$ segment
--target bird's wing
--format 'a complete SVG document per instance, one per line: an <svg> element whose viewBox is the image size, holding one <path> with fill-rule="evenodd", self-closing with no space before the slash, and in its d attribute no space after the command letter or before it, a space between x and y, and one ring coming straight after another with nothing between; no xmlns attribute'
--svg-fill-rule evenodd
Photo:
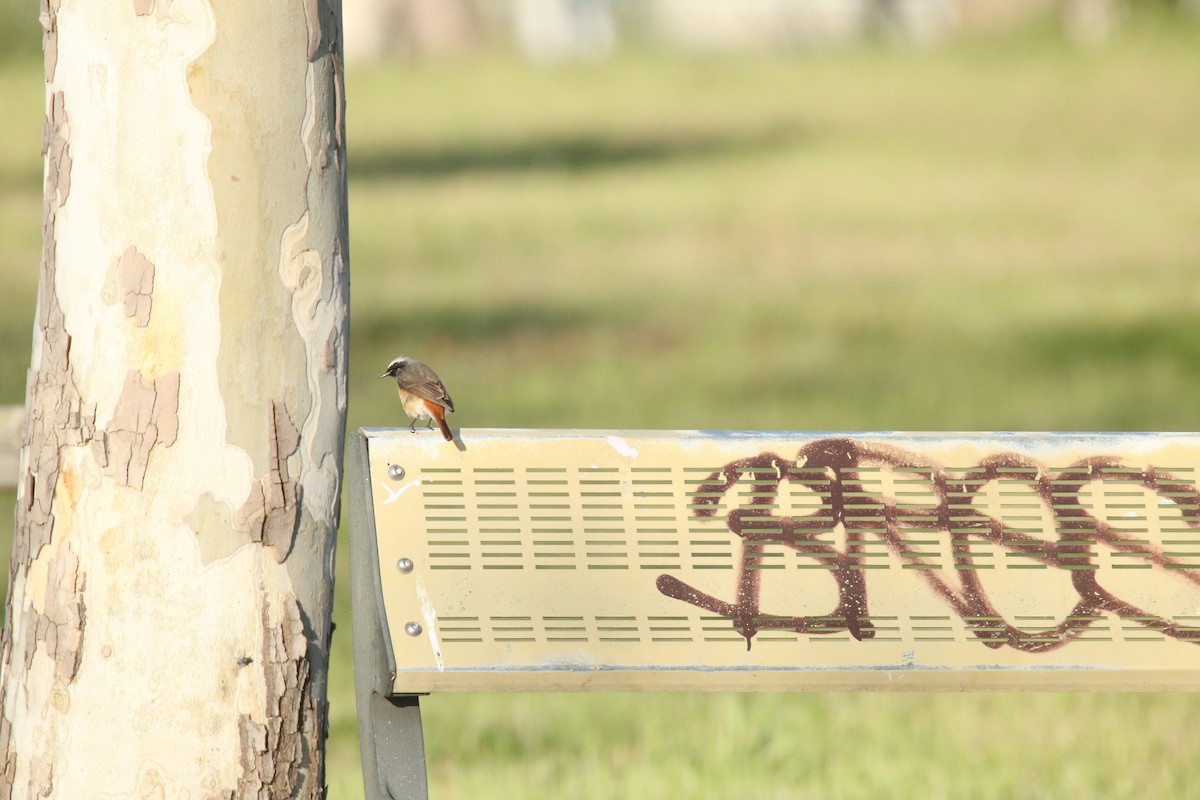
<svg viewBox="0 0 1200 800"><path fill-rule="evenodd" d="M453 401L441 381L431 369L422 364L411 364L402 374L400 384L403 389L424 399L454 411Z"/></svg>

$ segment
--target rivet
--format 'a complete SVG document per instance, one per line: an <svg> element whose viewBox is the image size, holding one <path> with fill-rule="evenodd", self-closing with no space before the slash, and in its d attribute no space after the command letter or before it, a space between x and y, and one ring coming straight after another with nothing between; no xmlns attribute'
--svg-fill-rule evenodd
<svg viewBox="0 0 1200 800"><path fill-rule="evenodd" d="M414 621L411 621L406 624L404 629L407 634L411 636L417 636L421 634L423 630L422 626L418 623Z"/></svg>
<svg viewBox="0 0 1200 800"><path fill-rule="evenodd" d="M388 468L388 477L395 481L401 480L405 476L405 471L403 467L397 464L391 464Z"/></svg>
<svg viewBox="0 0 1200 800"><path fill-rule="evenodd" d="M411 559L404 557L406 558L400 558L397 562L397 569L404 574L408 574L412 572L414 568L414 563Z"/></svg>

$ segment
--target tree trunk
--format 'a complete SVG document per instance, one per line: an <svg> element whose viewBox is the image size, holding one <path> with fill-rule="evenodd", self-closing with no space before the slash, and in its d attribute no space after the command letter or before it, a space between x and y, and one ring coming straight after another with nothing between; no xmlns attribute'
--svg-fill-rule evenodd
<svg viewBox="0 0 1200 800"><path fill-rule="evenodd" d="M339 0L255 4L240 0L43 0L46 59L44 249L26 411L0 684L0 797L318 798L324 791L323 756L333 560L346 406L348 272Z"/></svg>

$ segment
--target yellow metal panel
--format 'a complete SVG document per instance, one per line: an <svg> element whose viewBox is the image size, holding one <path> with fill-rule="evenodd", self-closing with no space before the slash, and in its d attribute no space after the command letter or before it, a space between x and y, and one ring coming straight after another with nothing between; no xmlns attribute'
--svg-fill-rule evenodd
<svg viewBox="0 0 1200 800"><path fill-rule="evenodd" d="M1200 683L1200 437L1189 434L838 434L464 430L453 446L434 434L366 430L384 603L396 664L395 693L471 690L647 689L962 688L1196 689Z"/></svg>

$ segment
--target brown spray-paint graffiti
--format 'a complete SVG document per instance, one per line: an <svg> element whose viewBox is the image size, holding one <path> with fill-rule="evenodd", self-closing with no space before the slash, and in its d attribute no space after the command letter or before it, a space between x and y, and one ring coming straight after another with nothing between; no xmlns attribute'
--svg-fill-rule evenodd
<svg viewBox="0 0 1200 800"><path fill-rule="evenodd" d="M1097 565L1096 544L1139 557L1152 568L1171 570L1176 577L1200 587L1200 571L1091 514L1080 496L1092 482L1136 484L1178 510L1180 521L1190 529L1200 529L1200 495L1194 483L1160 469L1123 466L1118 458L1102 455L1085 458L1057 471L1018 453L996 453L968 468L951 470L912 452L881 444L839 438L815 441L803 447L793 460L768 452L727 464L701 481L692 506L696 518L715 517L724 496L744 481L750 502L727 512L726 527L741 540L742 556L732 603L709 595L668 574L659 575L657 586L660 593L729 619L750 647L760 629L786 629L805 634L849 633L858 640L875 638L870 612L866 545L874 537L882 538L890 551L915 570L979 641L992 648L1007 646L1026 652L1045 652L1068 644L1110 613L1179 640L1200 645L1200 629L1180 625L1124 600L1102 584ZM988 597L972 548L972 541L986 541L1039 565L1068 571L1077 599L1071 611L1051 629L1024 630L1003 617ZM837 586L837 604L829 615L788 617L763 613L760 608L764 553L768 546L788 547L830 569ZM989 482L1001 480L1027 487L1053 516L1058 540L1044 539L988 515L975 503ZM912 504L868 490L864 474L883 468L920 477L935 499L931 504ZM961 586L949 585L903 533L916 527L948 536ZM784 481L810 489L821 500L815 514L783 517L774 514ZM838 524L845 530L845 548L840 550L827 535Z"/></svg>

